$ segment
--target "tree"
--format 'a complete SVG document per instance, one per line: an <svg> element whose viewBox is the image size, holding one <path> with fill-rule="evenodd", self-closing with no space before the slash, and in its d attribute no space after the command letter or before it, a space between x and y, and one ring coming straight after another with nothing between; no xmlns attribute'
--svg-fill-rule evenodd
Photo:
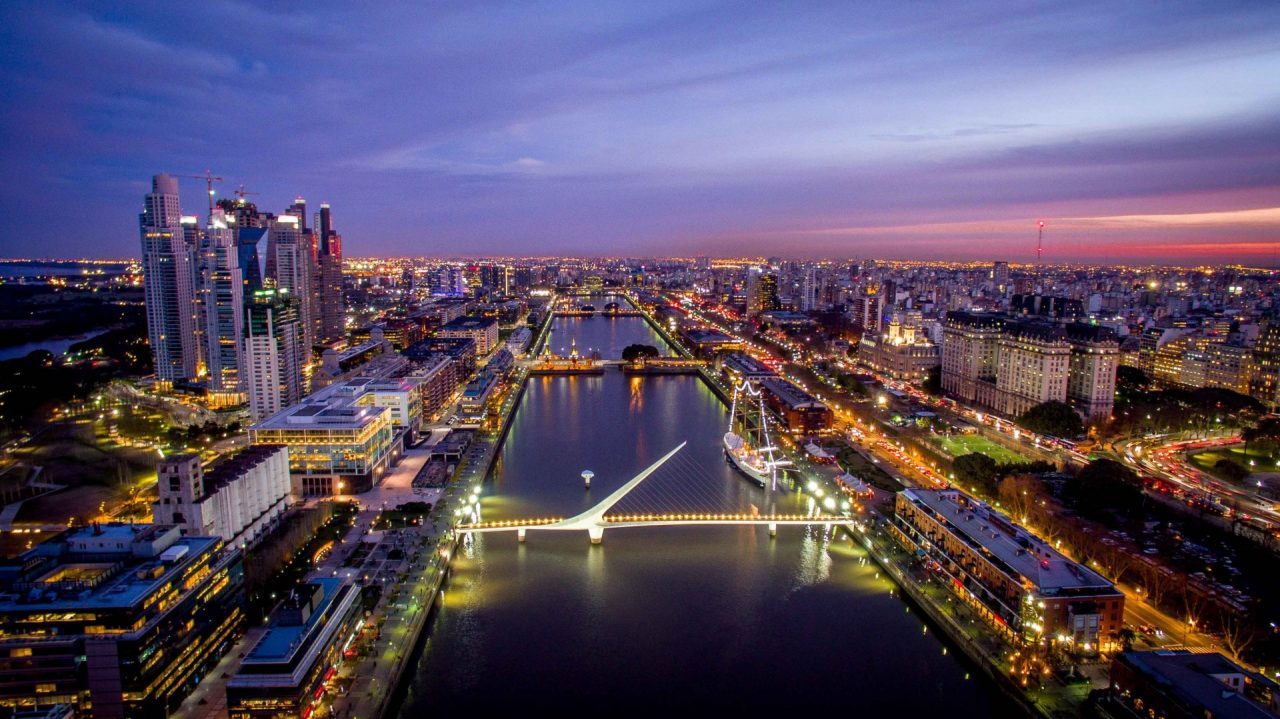
<svg viewBox="0 0 1280 719"><path fill-rule="evenodd" d="M622 359L629 362L635 361L644 358L655 358L660 357L659 349L651 345L637 344L627 345L622 352Z"/></svg>
<svg viewBox="0 0 1280 719"><path fill-rule="evenodd" d="M1067 438L1073 438L1081 435L1084 430L1083 422L1071 406L1061 401L1048 401L1035 406L1019 417L1017 421L1019 425L1038 434Z"/></svg>
<svg viewBox="0 0 1280 719"><path fill-rule="evenodd" d="M1125 626L1118 632L1118 636L1121 642L1124 651L1128 651L1132 649L1136 636L1135 630L1129 626Z"/></svg>
<svg viewBox="0 0 1280 719"><path fill-rule="evenodd" d="M1261 634L1257 625L1251 618L1237 612L1226 611L1222 613L1219 621L1224 648L1238 659L1243 660L1243 655L1259 638Z"/></svg>
<svg viewBox="0 0 1280 719"><path fill-rule="evenodd" d="M1136 571L1140 584L1151 604L1158 606L1162 606L1170 591L1182 583L1180 577L1171 570L1159 564L1144 559L1136 564Z"/></svg>
<svg viewBox="0 0 1280 719"><path fill-rule="evenodd" d="M1262 419L1256 426L1244 430L1241 434L1246 446L1246 451L1253 445L1261 445L1269 449L1280 443L1280 418L1270 417Z"/></svg>
<svg viewBox="0 0 1280 719"><path fill-rule="evenodd" d="M974 487L981 493L990 497L996 493L996 481L999 475L999 466L997 462L986 455L981 453L970 453L956 458L952 464L957 479Z"/></svg>
<svg viewBox="0 0 1280 719"><path fill-rule="evenodd" d="M1121 365L1117 367L1116 386L1117 390L1123 394L1130 394L1146 390L1151 384L1150 378L1139 368Z"/></svg>
<svg viewBox="0 0 1280 719"><path fill-rule="evenodd" d="M1095 518L1112 511L1124 514L1140 512L1143 502L1141 481L1136 474L1119 462L1106 459L1100 459L1092 462L1080 471L1074 481L1068 483L1065 494L1079 513Z"/></svg>
<svg viewBox="0 0 1280 719"><path fill-rule="evenodd" d="M1234 460L1228 458L1224 458L1217 461L1213 466L1219 475L1229 480L1236 482L1240 482L1246 479L1250 473L1249 469Z"/></svg>
<svg viewBox="0 0 1280 719"><path fill-rule="evenodd" d="M1005 477L999 482L998 493L1001 503L1015 520L1021 523L1027 522L1034 511L1041 503L1047 501L1047 495L1043 483L1035 477L1029 474L1018 474Z"/></svg>
<svg viewBox="0 0 1280 719"><path fill-rule="evenodd" d="M942 395L941 370L941 366L937 365L929 369L926 377L922 385L923 390L931 395L938 396Z"/></svg>

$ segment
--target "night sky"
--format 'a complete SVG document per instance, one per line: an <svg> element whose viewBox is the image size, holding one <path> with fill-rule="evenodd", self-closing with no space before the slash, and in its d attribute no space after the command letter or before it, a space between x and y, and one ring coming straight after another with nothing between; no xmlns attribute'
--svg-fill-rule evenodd
<svg viewBox="0 0 1280 719"><path fill-rule="evenodd" d="M1280 2L922 3L696 2L421 3L305 2L253 5L222 1L86 4L8 0L0 5L0 141L0 256L138 256L137 214L153 173L220 173L224 195L242 183L261 208L279 212L299 193L313 203L330 202L349 255L543 254L742 255L1031 260L1037 219L1046 219L1045 260L1133 259L1163 262L1276 262L1280 236ZM184 211L204 214L203 182L183 179Z"/></svg>

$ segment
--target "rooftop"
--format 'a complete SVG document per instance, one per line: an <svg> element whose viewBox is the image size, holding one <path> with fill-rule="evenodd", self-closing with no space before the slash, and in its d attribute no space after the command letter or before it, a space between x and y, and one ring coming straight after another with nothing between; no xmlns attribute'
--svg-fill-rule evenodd
<svg viewBox="0 0 1280 719"><path fill-rule="evenodd" d="M1047 342L1064 342L1066 338L1066 332L1061 325L1043 319L1013 319L1006 322L1004 326L1004 335L1022 337Z"/></svg>
<svg viewBox="0 0 1280 719"><path fill-rule="evenodd" d="M1207 715L1219 719L1275 718L1277 714L1239 692L1229 690L1221 678L1227 675L1249 676L1253 681L1271 682L1266 678L1249 671L1219 653L1192 653L1186 650L1164 651L1124 652L1116 660L1149 678L1165 692L1197 707L1207 710Z"/></svg>
<svg viewBox="0 0 1280 719"><path fill-rule="evenodd" d="M986 504L953 489L937 490L913 488L901 492L908 500L931 510L946 521L956 535L966 539L970 545L984 549L1010 569L1033 584L1043 596L1051 596L1061 592L1094 589L1111 593L1116 591L1112 583L1086 567L1069 559L1027 530L1014 523L1006 516Z"/></svg>
<svg viewBox="0 0 1280 719"><path fill-rule="evenodd" d="M376 421L390 410L384 407L354 405L352 397L332 397L329 403L309 403L306 398L300 403L284 409L253 425L251 429L260 430L320 428L325 429L359 429Z"/></svg>
<svg viewBox="0 0 1280 719"><path fill-rule="evenodd" d="M490 317L484 317L464 316L452 320L441 327L441 331L470 331L486 329L497 325L497 319Z"/></svg>
<svg viewBox="0 0 1280 719"><path fill-rule="evenodd" d="M301 590L318 589L316 598L306 597L305 609L286 601L273 613L270 626L246 656L237 675L230 681L230 685L253 684L254 680L248 675L279 672L281 665L289 665L300 651L312 649L316 637L320 636L335 617L334 610L341 603L345 605L354 600L355 587L344 580L335 578L318 578Z"/></svg>
<svg viewBox="0 0 1280 719"><path fill-rule="evenodd" d="M363 354L380 351L386 343L386 339L371 339L349 347L338 354L339 363L346 362L359 357Z"/></svg>
<svg viewBox="0 0 1280 719"><path fill-rule="evenodd" d="M826 406L814 397L787 380L777 377L767 377L760 380L761 385L780 400L793 409L821 407Z"/></svg>
<svg viewBox="0 0 1280 719"><path fill-rule="evenodd" d="M225 456L215 461L203 474L204 496L209 496L241 477L246 472L279 452L285 451L284 445L274 444L260 444L249 446L233 455Z"/></svg>
<svg viewBox="0 0 1280 719"><path fill-rule="evenodd" d="M764 364L752 357L743 353L735 352L725 357L722 361L724 367L742 374L759 375L771 375L775 373Z"/></svg>
<svg viewBox="0 0 1280 719"><path fill-rule="evenodd" d="M71 529L22 555L16 564L4 568L2 584L6 593L0 595L0 612L12 611L128 608L137 605L206 553L216 550L220 543L217 537L178 536L177 528L167 525L114 523Z"/></svg>
<svg viewBox="0 0 1280 719"><path fill-rule="evenodd" d="M720 344L735 343L739 341L723 333L714 330L696 329L690 329L685 333L690 340L696 343L707 343Z"/></svg>
<svg viewBox="0 0 1280 719"><path fill-rule="evenodd" d="M944 317L948 325L980 328L999 329L1003 327L1006 319L1002 314L962 311L948 311Z"/></svg>

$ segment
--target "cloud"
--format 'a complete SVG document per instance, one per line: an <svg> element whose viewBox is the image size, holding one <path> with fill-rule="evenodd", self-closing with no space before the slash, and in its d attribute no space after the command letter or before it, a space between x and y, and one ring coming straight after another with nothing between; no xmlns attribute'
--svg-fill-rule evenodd
<svg viewBox="0 0 1280 719"><path fill-rule="evenodd" d="M989 250L975 241L993 237L1015 249L1029 219L1048 217L1057 239L1145 247L1181 240L1193 245L1257 242L1271 220L1246 213L1271 206L1280 181L1280 89L1265 81L1280 65L1280 9L1271 4L1078 3L1053 8L1000 0L927 12L893 3L837 3L805 7L674 0L625 5L582 2L548 6L443 2L404 6L326 1L267 7L235 0L158 4L128 10L14 0L0 6L0 96L10 110L0 116L1 251L14 256L32 244L69 254L137 254L136 206L152 173L211 170L258 191L261 206L278 211L299 192L334 204L350 249L362 253L547 250L638 253L705 248L727 251L793 238L796 251L849 255L904 250L943 255ZM186 189L188 210L201 203L198 182Z"/></svg>

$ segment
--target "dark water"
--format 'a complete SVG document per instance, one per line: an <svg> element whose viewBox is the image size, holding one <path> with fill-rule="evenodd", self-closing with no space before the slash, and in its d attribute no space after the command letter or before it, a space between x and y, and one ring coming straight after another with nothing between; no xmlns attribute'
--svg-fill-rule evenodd
<svg viewBox="0 0 1280 719"><path fill-rule="evenodd" d="M104 274L120 274L127 268L127 264L104 264L84 265L68 263L52 263L48 264L34 263L0 263L0 276L6 277L76 276L101 270Z"/></svg>
<svg viewBox="0 0 1280 719"><path fill-rule="evenodd" d="M891 590L873 565L841 533L785 526L772 541L763 527L657 527L606 529L603 546L591 547L585 533L531 533L523 546L510 534L477 535L459 553L441 610L400 714L404 718L502 710L554 711L563 716L642 713L660 710L733 711L750 715L789 709L838 709L856 716L916 716L980 717L1002 715L1006 707L954 657ZM483 500L484 519L570 515L589 507L683 440L689 445L623 501L633 510L658 511L683 498L724 511L800 511L807 501L790 494L770 495L740 478L724 461L719 447L727 410L695 377L659 376L631 379L612 371L602 377L538 377L530 382ZM558 319L552 347L576 335L579 347L595 346L608 358L633 341L662 346L640 318ZM585 491L579 473L588 467L596 473L591 491Z"/></svg>
<svg viewBox="0 0 1280 719"><path fill-rule="evenodd" d="M103 329L96 329L91 332L75 336L44 340L0 348L0 361L20 358L38 350L46 350L55 355L65 355L72 345L92 338L107 331Z"/></svg>

